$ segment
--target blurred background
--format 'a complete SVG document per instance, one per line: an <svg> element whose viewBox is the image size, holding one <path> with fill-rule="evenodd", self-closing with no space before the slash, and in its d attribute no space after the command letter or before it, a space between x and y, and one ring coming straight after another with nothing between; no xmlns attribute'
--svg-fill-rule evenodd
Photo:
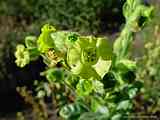
<svg viewBox="0 0 160 120"><path fill-rule="evenodd" d="M34 80L45 79L41 77L40 78L39 73L43 71L45 67L41 59L28 65L23 69L16 67L14 53L16 45L24 42L25 35L37 35L40 33L40 29L44 24L49 23L56 26L57 29L64 30L70 30L79 32L83 34L103 35L108 37L112 40L117 37L125 22L122 11L122 7L125 1L126 0L0 0L0 120L15 120L17 112L25 111L29 112L31 107L30 106L31 103L26 103L24 99L20 93L16 91L16 87L20 87L25 86L27 90L33 92L32 96L34 99L34 86L33 88ZM155 6L155 12L152 21L144 29L144 31L138 33L135 38L134 49L132 49L132 58L136 60L139 67L137 75L137 78L144 81L144 86L146 89L145 94L138 98L139 103L140 107L135 110L143 112L146 107L147 109L145 112L149 113L160 114L160 46L160 37L160 0L144 0L145 4ZM150 55L154 53L154 55Z"/></svg>

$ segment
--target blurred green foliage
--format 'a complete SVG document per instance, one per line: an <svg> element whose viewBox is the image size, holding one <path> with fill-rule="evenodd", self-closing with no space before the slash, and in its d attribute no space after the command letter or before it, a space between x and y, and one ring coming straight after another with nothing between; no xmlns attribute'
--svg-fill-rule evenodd
<svg viewBox="0 0 160 120"><path fill-rule="evenodd" d="M115 14L119 15L118 12L119 12L123 2L118 0L20 0L1 0L0 3L1 7L0 8L0 14L4 15L15 16L19 17L19 19L24 19L29 23L33 23L35 22L42 25L46 23L50 23L59 27L59 29L71 29L75 31L83 32L88 33L96 33L100 31L101 14L103 12L107 13L108 11L112 14L109 15ZM110 16L106 17L109 18ZM119 22L121 21L116 21Z"/></svg>
<svg viewBox="0 0 160 120"><path fill-rule="evenodd" d="M160 20L160 16L159 9L160 11L160 6L157 1L153 1L155 8L155 10L154 15L152 20L148 25L148 26L144 28L144 31L139 34L141 40L144 41L144 47L142 46L140 46L144 48L138 48L143 51L143 54L137 58L138 70L137 75L137 79L142 80L144 83L144 91L142 97L143 95L143 103L148 104L147 106L146 104L145 110L140 111L143 113L145 112L151 114L149 113L153 113L160 112ZM144 108L144 105L141 105L141 107L143 106Z"/></svg>

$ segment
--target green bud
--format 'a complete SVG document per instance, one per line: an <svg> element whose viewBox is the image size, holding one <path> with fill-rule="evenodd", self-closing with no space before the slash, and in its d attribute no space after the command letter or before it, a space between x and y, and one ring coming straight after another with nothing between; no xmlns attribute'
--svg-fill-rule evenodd
<svg viewBox="0 0 160 120"><path fill-rule="evenodd" d="M16 51L15 54L16 59L15 63L18 65L16 66L23 67L30 62L30 56L28 50L26 49L24 45L17 45Z"/></svg>

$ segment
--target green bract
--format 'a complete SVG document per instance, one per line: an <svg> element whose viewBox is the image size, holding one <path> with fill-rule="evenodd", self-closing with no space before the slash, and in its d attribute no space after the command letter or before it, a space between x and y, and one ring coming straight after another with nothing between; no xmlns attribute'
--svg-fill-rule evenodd
<svg viewBox="0 0 160 120"><path fill-rule="evenodd" d="M27 36L25 39L25 43L27 48L30 49L32 49L37 48L37 44L36 43L37 37L33 36Z"/></svg>
<svg viewBox="0 0 160 120"><path fill-rule="evenodd" d="M43 26L41 30L41 32L42 32L37 41L38 47L40 52L41 51L43 53L50 49L50 48L54 48L54 42L52 38L51 37L51 33L56 31L56 29L52 26L51 26L48 24L47 24Z"/></svg>
<svg viewBox="0 0 160 120"><path fill-rule="evenodd" d="M68 64L71 68L71 71L74 73L79 75L83 78L90 79L88 78L100 79L107 73L110 67L111 63L112 54L112 50L109 44L105 38L97 38L90 36L81 36L83 37L79 37L79 39L74 43L73 47L69 48L67 54L67 60Z"/></svg>

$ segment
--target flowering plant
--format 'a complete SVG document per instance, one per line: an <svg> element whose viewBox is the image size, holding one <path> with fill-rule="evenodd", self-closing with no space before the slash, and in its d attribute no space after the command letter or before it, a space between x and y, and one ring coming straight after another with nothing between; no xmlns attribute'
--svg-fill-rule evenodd
<svg viewBox="0 0 160 120"><path fill-rule="evenodd" d="M141 30L148 21L152 15L153 7L144 5L141 0L126 0L123 9L124 15L126 19L126 23L120 35L116 40L113 46L108 42L108 39L104 37L86 36L81 35L75 32L63 31L58 31L52 26L48 24L44 25L42 28L40 36L36 39L33 37L26 38L26 48L17 46L16 57L17 58L16 62L18 66L23 67L29 63L29 61L36 60L40 56L42 57L47 66L46 71L42 73L47 79L50 84L58 84L63 85L70 90L73 96L72 103L64 104L59 107L59 113L62 118L66 120L105 120L109 119L116 120L123 119L128 116L132 109L133 105L133 99L140 90L142 83L136 80L135 74L136 70L136 63L128 58L129 49L132 43L135 33ZM23 52L23 57L18 53Z"/></svg>

